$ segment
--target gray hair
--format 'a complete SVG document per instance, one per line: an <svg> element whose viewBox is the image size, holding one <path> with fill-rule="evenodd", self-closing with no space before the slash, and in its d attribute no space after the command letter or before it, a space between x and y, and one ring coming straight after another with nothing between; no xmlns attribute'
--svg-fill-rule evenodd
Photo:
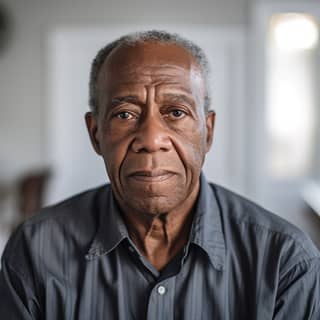
<svg viewBox="0 0 320 320"><path fill-rule="evenodd" d="M149 31L137 32L123 36L116 40L108 44L98 51L98 52L92 63L91 68L89 86L89 105L92 112L96 114L98 113L97 84L98 75L103 64L106 59L115 48L123 45L128 46L132 46L138 43L149 42L157 42L177 45L185 49L194 57L200 68L204 80L205 86L204 108L207 113L209 111L210 103L210 94L208 82L210 70L208 60L203 50L199 46L175 33L169 33L165 31L155 30L151 30Z"/></svg>

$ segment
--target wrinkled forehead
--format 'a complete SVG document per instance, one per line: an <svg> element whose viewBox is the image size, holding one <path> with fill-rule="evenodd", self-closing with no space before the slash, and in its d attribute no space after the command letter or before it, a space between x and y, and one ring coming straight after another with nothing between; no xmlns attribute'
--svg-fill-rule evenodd
<svg viewBox="0 0 320 320"><path fill-rule="evenodd" d="M164 76L176 77L177 81L183 82L188 81L196 82L202 87L204 87L204 82L200 67L195 59L188 50L176 44L156 42L144 42L131 45L121 45L115 48L105 60L98 76L98 87L112 84L121 79L122 83L127 78L131 82L135 75L150 77L159 77Z"/></svg>

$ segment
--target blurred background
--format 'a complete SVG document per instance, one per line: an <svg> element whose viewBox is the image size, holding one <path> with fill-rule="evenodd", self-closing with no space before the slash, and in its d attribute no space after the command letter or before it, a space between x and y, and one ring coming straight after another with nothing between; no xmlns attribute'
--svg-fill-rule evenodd
<svg viewBox="0 0 320 320"><path fill-rule="evenodd" d="M91 149L84 122L84 114L88 109L88 81L90 64L98 49L108 42L125 33L143 29L158 28L180 33L203 47L211 63L212 75L210 82L213 97L212 108L218 113L213 148L207 157L204 170L208 178L254 200L306 231L320 248L320 98L319 94L320 56L320 2L304 0L279 1L231 0L164 0L158 1L100 0L27 0L4 0L0 4L0 253L13 229L42 206L54 203L81 191L105 183L107 179L102 161Z"/></svg>

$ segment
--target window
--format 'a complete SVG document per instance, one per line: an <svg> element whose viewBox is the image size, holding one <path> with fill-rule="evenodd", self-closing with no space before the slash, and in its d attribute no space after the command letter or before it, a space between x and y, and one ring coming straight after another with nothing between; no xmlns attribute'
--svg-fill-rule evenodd
<svg viewBox="0 0 320 320"><path fill-rule="evenodd" d="M270 177L280 179L300 178L308 175L311 171L314 164L314 153L316 141L317 126L320 126L317 101L317 76L319 72L319 26L314 17L306 14L287 13L273 15L270 21L267 48L267 127L268 169Z"/></svg>

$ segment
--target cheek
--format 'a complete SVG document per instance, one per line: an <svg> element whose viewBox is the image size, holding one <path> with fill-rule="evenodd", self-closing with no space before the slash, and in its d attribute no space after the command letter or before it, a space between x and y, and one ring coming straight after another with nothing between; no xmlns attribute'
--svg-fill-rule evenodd
<svg viewBox="0 0 320 320"><path fill-rule="evenodd" d="M198 172L199 169L200 171L204 161L205 153L204 147L202 141L197 140L196 143L192 143L190 147L190 159L192 156L192 161L193 165Z"/></svg>
<svg viewBox="0 0 320 320"><path fill-rule="evenodd" d="M129 143L128 140L115 135L111 136L112 135L104 135L103 141L104 141L102 149L102 154L108 174L111 179L118 179L120 169L128 151L128 147Z"/></svg>
<svg viewBox="0 0 320 320"><path fill-rule="evenodd" d="M199 121L189 121L185 123L185 125L180 128L179 127L179 132L178 132L181 137L181 139L187 143L187 144L191 146L189 147L196 152L195 157L201 157L203 153L205 148L206 134L206 130L202 119L199 119Z"/></svg>
<svg viewBox="0 0 320 320"><path fill-rule="evenodd" d="M206 152L206 146L205 141L206 141L203 130L195 127L193 130L188 129L188 130L181 131L180 137L176 139L177 142L175 147L179 156L187 169L190 171L196 172L196 175L200 171L203 163Z"/></svg>

